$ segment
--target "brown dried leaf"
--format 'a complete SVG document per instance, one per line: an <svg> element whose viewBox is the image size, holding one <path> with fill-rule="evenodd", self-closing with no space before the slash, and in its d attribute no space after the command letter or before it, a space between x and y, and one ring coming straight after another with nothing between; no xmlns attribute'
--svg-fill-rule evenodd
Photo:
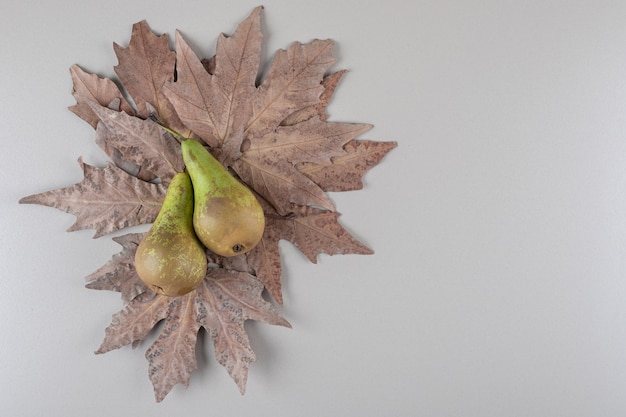
<svg viewBox="0 0 626 417"><path fill-rule="evenodd" d="M136 176L141 179L147 181L153 178L153 176L149 176L146 178L139 174L140 166L131 162L124 160L119 150L115 148L107 141L106 134L97 132L95 140L96 143L111 159L116 165L131 175ZM100 121L99 117L94 112L91 106L97 102L89 100L81 103L81 109L85 109L84 114L90 118L94 118L93 123L96 130L105 130L106 128ZM115 98L108 104L107 108L114 111L119 112L121 102L120 98Z"/></svg>
<svg viewBox="0 0 626 417"><path fill-rule="evenodd" d="M249 139L261 137L277 128L286 117L295 112L310 106L317 106L324 88L321 84L324 74L335 61L332 55L333 45L332 40L315 40L307 44L295 43L286 50L279 50L273 60L267 76L256 92L252 99L253 115L245 130L245 137Z"/></svg>
<svg viewBox="0 0 626 417"><path fill-rule="evenodd" d="M281 50L275 56L267 77L257 90L253 98L253 115L244 133L243 154L232 166L239 176L283 215L287 213L287 207L292 203L334 210L334 205L319 186L298 172L293 166L294 161L299 162L303 160L328 161L332 155L343 154L342 144L355 137L342 130L365 131L370 126L354 125L347 129L348 124L327 124L315 118L290 126L281 126L281 122L290 114L320 104L320 95L324 90L322 83L324 73L334 61L332 54L332 41L316 40L307 44L294 43L287 51Z"/></svg>
<svg viewBox="0 0 626 417"><path fill-rule="evenodd" d="M283 305L282 287L281 283L282 275L282 268L279 250L279 242L281 238L281 225L280 221L266 216L266 227L262 239L247 255L247 261L257 277L262 283L267 290L271 297L281 305Z"/></svg>
<svg viewBox="0 0 626 417"><path fill-rule="evenodd" d="M177 81L166 86L165 93L175 107L185 125L210 146L222 148L221 160L227 164L238 157L243 130L251 115L251 98L256 89L255 82L258 70L262 37L260 26L260 16L262 7L257 7L248 18L241 23L231 37L220 35L218 40L213 73L207 72L201 61L186 43L178 31L176 36L177 54Z"/></svg>
<svg viewBox="0 0 626 417"><path fill-rule="evenodd" d="M122 169L130 175L138 178L144 181L151 181L158 177L157 175L144 168L143 170L141 166L126 159L120 150L112 146L113 140L110 139L115 136L107 128L104 123L99 121L96 130L95 141L98 146L106 153L116 166Z"/></svg>
<svg viewBox="0 0 626 417"><path fill-rule="evenodd" d="M263 154L267 157L277 161L285 159L294 164L302 162L313 162L319 164L330 164L331 157L344 155L346 153L343 148L344 144L372 128L372 126L367 124L336 123L323 122L317 116L297 124L278 127L272 135L266 135L252 141L245 151L245 157L252 157L256 154Z"/></svg>
<svg viewBox="0 0 626 417"><path fill-rule="evenodd" d="M333 212L323 212L311 211L311 213L305 216L299 216L291 220L286 220L284 225L287 229L285 238L290 241L313 263L317 263L317 256L321 253L325 253L329 255L340 254L373 254L372 250L357 240L342 226L338 222L339 213Z"/></svg>
<svg viewBox="0 0 626 417"><path fill-rule="evenodd" d="M142 340L146 337L157 323L167 317L170 303L174 298L158 295L147 302L140 302L136 300L132 301L121 310L113 315L111 324L105 330L105 336L103 341L95 353L102 354Z"/></svg>
<svg viewBox="0 0 626 417"><path fill-rule="evenodd" d="M209 271L208 277L197 290L196 305L198 311L205 314L199 314L199 319L213 341L216 358L220 364L224 366L243 394L246 386L249 365L256 359L244 328L244 322L250 319L287 327L292 327L284 318L277 313L273 306L262 298L263 285L253 276L244 272L229 271L215 268Z"/></svg>
<svg viewBox="0 0 626 417"><path fill-rule="evenodd" d="M163 328L158 338L145 352L145 356L149 363L148 372L149 377L153 384L156 401L161 402L175 385L179 383L187 387L192 373L197 368L195 348L198 332L201 325L198 315L198 311L195 307L196 292L195 291L182 296L168 299L168 310ZM160 295L156 297L168 298Z"/></svg>
<svg viewBox="0 0 626 417"><path fill-rule="evenodd" d="M114 49L119 62L114 68L122 83L133 99L138 109L139 116L145 119L151 114L146 103L151 104L156 110L160 120L173 129L181 129L182 125L172 105L163 93L163 85L174 80L176 53L169 48L167 35L156 36L150 29L148 23L144 20L133 25L131 37L128 47L124 48L114 43Z"/></svg>
<svg viewBox="0 0 626 417"><path fill-rule="evenodd" d="M245 321L251 319L275 325L291 327L261 295L264 286L253 276L244 272L229 271L219 268L211 268L202 284L192 292L180 297L168 297L157 295L146 303L134 300L114 316L111 325L105 330L105 338L96 353L104 353L143 340L158 322L166 319L158 339L145 351L149 364L149 375L153 384L157 401L161 401L177 383L187 386L191 374L196 367L195 348L199 327L205 328L213 341L216 359L224 367L244 394L249 365L255 358L244 327Z"/></svg>
<svg viewBox="0 0 626 417"><path fill-rule="evenodd" d="M282 217L278 216L272 218L273 228L277 229L281 239L285 239L293 243L312 263L317 263L317 256L323 252L329 255L340 254L373 254L372 250L353 237L338 221L340 214L307 207L299 207L291 215Z"/></svg>
<svg viewBox="0 0 626 417"><path fill-rule="evenodd" d="M312 118L313 117L319 117L320 120L327 120L328 116L327 107L339 82L347 70L341 70L324 77L322 84L324 90L317 105L307 107L293 113L281 122L282 125L287 126L303 122Z"/></svg>
<svg viewBox="0 0 626 417"><path fill-rule="evenodd" d="M178 32L176 37L178 80L166 85L166 94L189 129L211 146L222 163L233 168L244 181L273 205L283 215L287 206L292 203L334 210L333 203L319 186L300 173L292 164L300 162L330 163L330 157L344 154L343 145L361 133L369 129L369 125L353 125L340 123L326 124L316 116L288 126L280 124L289 115L312 107L321 115L342 72L324 82L324 73L335 62L332 56L333 42L329 40L315 40L307 44L294 43L288 50L281 50L276 54L266 78L257 89L254 85L258 69L261 40L260 21L261 6L241 23L231 38L220 37L215 57L201 62ZM304 113L291 121L299 121ZM326 91L323 102L319 96Z"/></svg>
<svg viewBox="0 0 626 417"><path fill-rule="evenodd" d="M292 203L334 210L334 205L319 185L303 176L294 168L294 164L306 162L329 165L332 157L345 155L344 144L372 128L369 124L332 123L321 121L317 116L297 124L278 127L270 134L250 140L246 139L243 156L233 164L233 168L244 181L276 208L281 215L288 213L287 209Z"/></svg>
<svg viewBox="0 0 626 417"><path fill-rule="evenodd" d="M84 178L80 183L64 188L45 192L25 197L19 201L23 204L38 204L56 208L75 215L78 219L67 231L72 231L93 228L97 229L94 238L96 238L123 228L152 222L158 213L165 194L165 188L159 184L147 183L129 175L124 171L110 163L106 168L98 168L85 163L79 158L79 164L84 172Z"/></svg>
<svg viewBox="0 0 626 417"><path fill-rule="evenodd" d="M106 290L120 292L123 302L127 304L137 297L147 292L153 294L139 278L134 267L134 256L137 247L145 235L145 233L133 233L113 238L113 240L122 246L122 251L114 255L110 261L94 272L85 278L87 288L97 290Z"/></svg>
<svg viewBox="0 0 626 417"><path fill-rule="evenodd" d="M101 78L94 74L90 74L81 69L77 64L70 67L70 72L73 82L73 91L72 93L76 100L77 104L68 108L74 113L87 122L95 129L99 119L88 104L90 102L96 102L103 106L109 106L112 101L118 100L118 108L127 113L132 115L134 112L131 106L123 96L117 85L109 79L105 78Z"/></svg>
<svg viewBox="0 0 626 417"><path fill-rule="evenodd" d="M232 165L238 176L277 209L281 215L287 214L292 203L303 205L320 207L329 210L335 210L334 204L319 186L297 170L291 163L285 160L274 160L264 155L253 154L249 156L245 154Z"/></svg>
<svg viewBox="0 0 626 417"><path fill-rule="evenodd" d="M213 255L219 258L217 264L222 268L228 270L242 272L246 272L254 275L254 271L250 265L245 254L242 255L229 257L222 257L217 255Z"/></svg>
<svg viewBox="0 0 626 417"><path fill-rule="evenodd" d="M215 88L211 81L211 75L207 73L195 54L184 40L181 34L177 32L176 37L177 71L177 82L166 84L163 91L166 96L174 106L184 124L198 137L211 147L219 147L221 143L213 123L209 117L207 108L211 106L211 97Z"/></svg>
<svg viewBox="0 0 626 417"><path fill-rule="evenodd" d="M201 59L201 62L206 71L210 74L213 75L215 72L216 63L215 56L210 57L212 58L205 58Z"/></svg>
<svg viewBox="0 0 626 417"><path fill-rule="evenodd" d="M338 222L339 213L320 210L307 207L290 206L292 210L289 215L281 216L264 201L260 199L266 215L266 226L263 237L257 246L247 254L248 262L253 269L257 277L264 285L272 297L282 305L281 280L282 270L278 244L280 240L288 240L304 254L311 262L317 263L318 254L325 253L330 255L339 254L372 254L373 251L355 238Z"/></svg>
<svg viewBox="0 0 626 417"><path fill-rule="evenodd" d="M167 184L175 174L184 170L184 164L179 143L172 135L164 130L156 123L150 120L145 120L105 108L94 103L88 103L101 122L97 129L97 142L106 143L111 147L118 150L122 159L141 166L137 175L149 180L159 178Z"/></svg>
<svg viewBox="0 0 626 417"><path fill-rule="evenodd" d="M146 352L146 357L149 362L149 376L153 384L157 401L161 401L176 383L181 383L187 386L191 373L196 367L195 349L197 333L200 326L193 315L194 309L189 310L194 301L195 291L180 297L169 297L157 295L145 302L134 300L113 316L112 322L105 331L105 338L95 354L101 354L128 345L134 346L145 338L159 321L165 319L165 324L159 337Z"/></svg>
<svg viewBox="0 0 626 417"><path fill-rule="evenodd" d="M363 188L362 177L367 171L377 165L384 157L388 152L397 147L397 142L380 142L365 140L355 140L346 144L344 148L346 152L345 155L333 158L331 165L323 165L312 163L306 163L298 165L298 169L317 184L325 191L343 191L358 190Z"/></svg>

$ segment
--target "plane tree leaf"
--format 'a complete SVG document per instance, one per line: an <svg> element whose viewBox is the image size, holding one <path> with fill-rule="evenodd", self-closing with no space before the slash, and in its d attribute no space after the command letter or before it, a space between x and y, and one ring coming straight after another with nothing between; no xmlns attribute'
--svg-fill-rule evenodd
<svg viewBox="0 0 626 417"><path fill-rule="evenodd" d="M123 250L116 254L104 265L86 277L86 287L90 289L120 292L124 303L128 303L137 297L150 292L147 287L139 278L134 267L134 255L137 247L145 235L145 233L133 233L113 238L113 240L122 246Z"/></svg>
<svg viewBox="0 0 626 417"><path fill-rule="evenodd" d="M301 251L311 262L316 263L319 255L323 253L330 255L341 254L372 254L374 251L358 240L339 223L339 213L306 207L292 205L289 215L281 216L264 202L267 225L260 243L247 254L249 263L274 299L281 304L283 303L281 287L281 279L282 271L278 244L280 240L288 241Z"/></svg>
<svg viewBox="0 0 626 417"><path fill-rule="evenodd" d="M240 155L239 147L243 138L243 133L252 111L251 99L256 91L255 81L258 73L262 35L260 23L262 9L258 6L251 15L240 24L234 34L229 37L222 34L218 39L217 48L212 73L207 72L201 61L187 44L179 31L176 36L178 81L168 83L165 92L189 129L210 146L222 148L221 160L227 164Z"/></svg>
<svg viewBox="0 0 626 417"><path fill-rule="evenodd" d="M164 186L143 181L128 174L113 164L100 168L92 166L79 159L79 163L85 176L81 182L65 188L45 192L28 196L21 199L19 203L46 205L75 215L78 219L67 231L72 231L92 228L96 229L95 238L128 227L152 222L156 217L160 209L166 190Z"/></svg>
<svg viewBox="0 0 626 417"><path fill-rule="evenodd" d="M113 315L112 321L105 331L105 338L96 352L100 354L143 340L162 319L164 323L156 340L147 350L145 355L148 361L148 374L153 384L156 400L161 402L176 384L188 385L191 374L197 367L195 348L199 329L204 328L213 342L216 359L226 370L237 385L243 395L245 391L249 366L256 358L249 341L244 326L246 320L254 320L281 326L290 327L289 323L266 301L260 296L264 286L253 276L244 272L231 271L220 268L210 268L204 281L194 290L186 295L175 297L156 295L147 301L133 299L119 312Z"/></svg>
<svg viewBox="0 0 626 417"><path fill-rule="evenodd" d="M345 191L358 190L363 188L362 178L366 172L378 164L388 152L397 147L397 142L385 142L366 140L352 140L344 146L345 154L332 158L331 164L318 164L310 162L306 162L298 165L298 169L309 178L321 187L325 191Z"/></svg>
<svg viewBox="0 0 626 417"><path fill-rule="evenodd" d="M184 170L184 164L179 144L175 138L156 123L149 119L145 120L131 116L123 112L114 111L94 103L90 103L90 107L100 120L96 133L97 141L105 142L119 151L120 158L140 167L136 175L141 176L150 180L158 178L167 183L175 174Z"/></svg>
<svg viewBox="0 0 626 417"><path fill-rule="evenodd" d="M125 89L132 98L137 108L138 115L142 118L148 118L150 114L150 105L154 108L160 120L173 128L182 128L180 121L171 103L165 96L163 89L165 84L174 80L176 57L176 53L169 48L167 35L158 36L151 31L147 22L144 20L133 25L131 39L127 48L115 43L114 50L119 62L114 69Z"/></svg>
<svg viewBox="0 0 626 417"><path fill-rule="evenodd" d="M70 72L73 83L73 95L77 103L69 108L74 113L91 125L95 129L99 120L98 116L94 113L88 103L95 102L103 106L108 106L115 101L117 102L117 111L121 110L134 115L134 110L125 98L115 82L107 78L102 78L94 74L88 73L77 65L70 66Z"/></svg>

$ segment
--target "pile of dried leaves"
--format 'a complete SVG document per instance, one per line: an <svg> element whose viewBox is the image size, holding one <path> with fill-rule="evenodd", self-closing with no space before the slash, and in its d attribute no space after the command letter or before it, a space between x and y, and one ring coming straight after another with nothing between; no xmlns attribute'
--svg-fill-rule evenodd
<svg viewBox="0 0 626 417"><path fill-rule="evenodd" d="M78 218L70 230L95 228L95 238L130 226L151 223L158 213L170 179L184 168L178 141L158 126L154 119L174 130L199 139L227 167L257 193L266 213L266 229L262 241L248 254L225 259L208 252L210 266L205 280L197 289L183 296L172 298L154 294L139 279L134 269L134 253L144 233L131 233L113 239L123 247L108 263L87 277L87 288L121 292L124 308L115 314L97 354L142 341L159 321L165 321L159 336L146 352L157 402L162 400L178 382L186 386L196 365L195 343L201 327L209 333L217 359L244 393L250 363L255 360L243 323L249 319L287 327L291 326L262 295L264 289L281 305L281 262L278 247L279 239L289 240L314 264L318 254L368 254L372 251L349 234L338 222L339 214L326 193L362 189L361 177L395 147L396 143L355 139L372 127L366 124L327 122L326 106L344 71L327 73L334 62L331 39L292 44L287 50L279 50L262 82L257 86L262 41L261 22L262 7L258 7L239 25L232 36L219 35L215 57L200 60L177 31L175 52L169 49L167 35L156 36L144 21L134 24L129 46L113 45L120 64L114 68L123 89L113 81L71 66L76 104L69 109L95 128L95 141L113 161L103 168L92 166L78 159L85 179L72 186L25 197L19 202L46 205L74 214Z"/></svg>

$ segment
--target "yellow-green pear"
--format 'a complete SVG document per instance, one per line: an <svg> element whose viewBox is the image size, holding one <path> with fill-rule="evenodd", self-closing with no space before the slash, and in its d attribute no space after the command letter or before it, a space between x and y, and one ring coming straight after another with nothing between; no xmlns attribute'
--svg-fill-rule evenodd
<svg viewBox="0 0 626 417"><path fill-rule="evenodd" d="M195 234L192 221L194 204L192 183L188 174L184 172L174 176L168 187L162 207L149 231L138 247L135 254L135 265L137 273L143 282L151 289L160 294L168 296L177 296L185 294L194 289L205 278L207 267L207 259L205 249Z"/></svg>
<svg viewBox="0 0 626 417"><path fill-rule="evenodd" d="M230 174L228 170L206 150L201 143L193 139L185 139L181 144L183 159L192 182L194 191L194 203L193 224L196 234L202 243L211 251L222 256L233 256L242 254L252 249L259 242L262 237L265 225L265 220L262 208L255 196L247 187Z"/></svg>

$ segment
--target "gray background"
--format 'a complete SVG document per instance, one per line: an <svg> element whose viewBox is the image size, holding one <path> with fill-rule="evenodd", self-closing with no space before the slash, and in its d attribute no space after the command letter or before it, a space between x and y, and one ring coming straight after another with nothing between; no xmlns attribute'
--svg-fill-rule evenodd
<svg viewBox="0 0 626 417"><path fill-rule="evenodd" d="M93 130L66 109L73 104L69 66L75 63L101 75L114 77L113 42L127 45L132 24L145 18L158 34L179 28L200 54L212 55L219 32L231 33L259 2L199 0L159 1L3 0L0 30L0 154L2 194L0 201L0 407L4 416L477 416L626 416L626 92L626 4L622 1L339 1L264 1L265 63L277 49L316 38L333 38L337 43L337 69L349 69L330 106L331 120L374 123L366 138L399 141L399 147L366 176L365 190L332 195L345 226L377 252L374 256L321 256L318 265L310 264L295 248L283 241L285 306L279 310L294 326L292 330L255 323L247 324L256 355L244 397L214 359L208 338L201 338L200 369L193 374L189 389L177 385L162 404L155 404L143 353L149 344L94 356L112 316L121 306L118 294L84 289L82 280L120 250L109 236L93 240L93 230L65 233L75 217L47 207L17 205L19 197L79 182L83 177L76 160L102 165L107 160L93 141Z"/></svg>

